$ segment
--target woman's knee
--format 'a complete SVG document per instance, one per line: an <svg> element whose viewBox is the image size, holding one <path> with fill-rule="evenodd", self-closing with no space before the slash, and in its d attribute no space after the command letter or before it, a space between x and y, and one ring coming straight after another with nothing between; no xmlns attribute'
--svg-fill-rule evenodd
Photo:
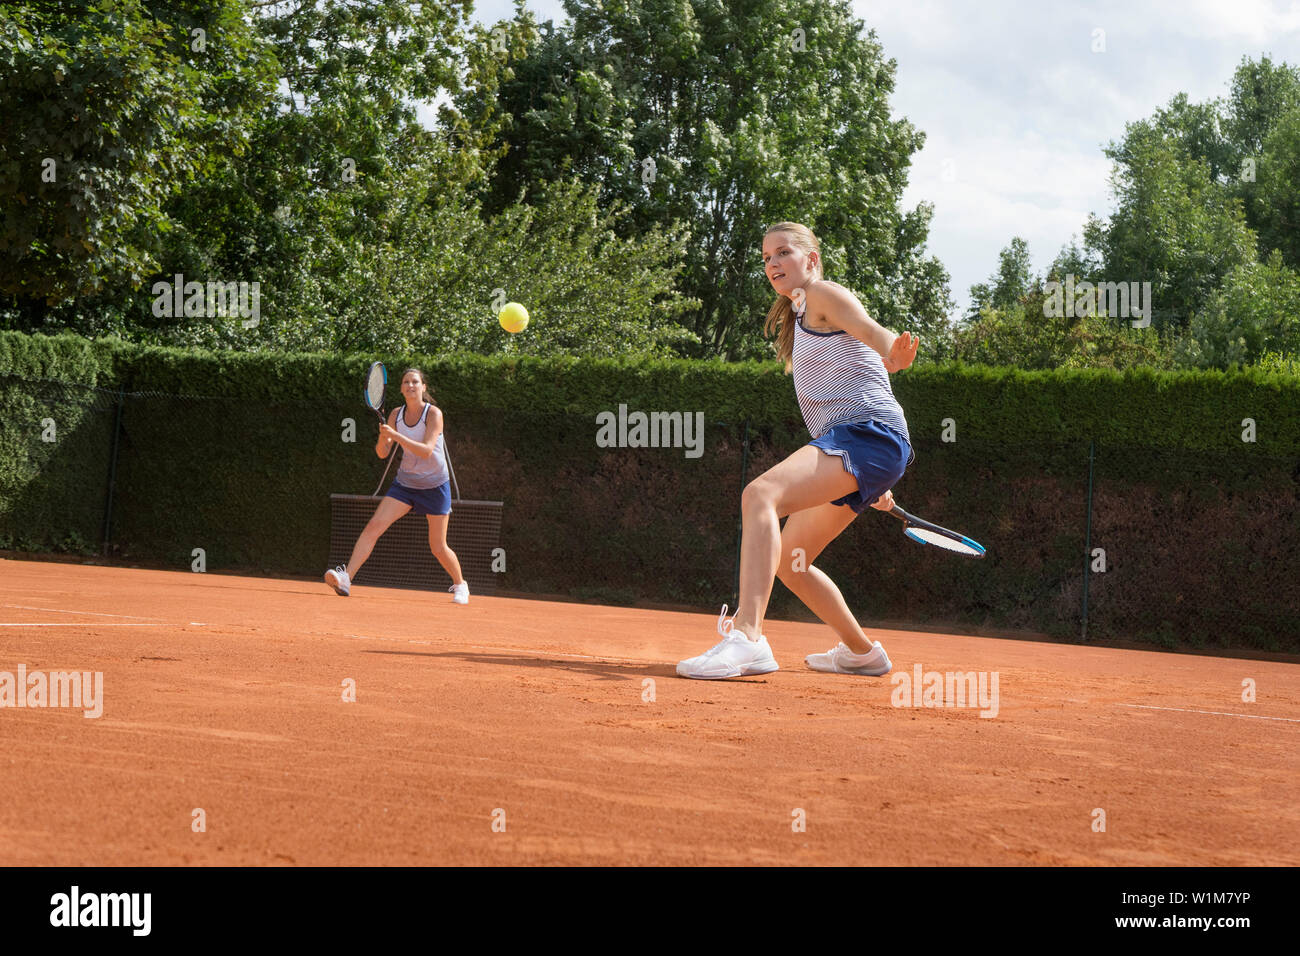
<svg viewBox="0 0 1300 956"><path fill-rule="evenodd" d="M380 536L409 510L409 506L403 506L392 499L385 498L367 523L363 531L363 535L372 534L376 537Z"/></svg>
<svg viewBox="0 0 1300 956"><path fill-rule="evenodd" d="M750 513L754 511L774 508L777 500L777 490L768 482L761 478L757 478L746 485L742 492L741 501L742 513Z"/></svg>

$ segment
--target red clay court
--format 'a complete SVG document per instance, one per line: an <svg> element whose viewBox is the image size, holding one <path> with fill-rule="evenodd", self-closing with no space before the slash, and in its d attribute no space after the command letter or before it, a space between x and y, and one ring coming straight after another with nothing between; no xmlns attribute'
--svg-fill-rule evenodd
<svg viewBox="0 0 1300 956"><path fill-rule="evenodd" d="M795 864L1298 865L1300 821L1293 785L1300 773L1300 670L1290 663L904 631L877 631L899 671L997 671L997 717L981 718L979 709L892 706L892 680L812 673L802 658L835 642L823 625L769 621L766 630L782 670L763 678L712 682L677 679L674 664L715 644L716 616L479 596L460 608L445 594L358 587L344 600L319 583L0 559L0 671L103 671L103 715L88 720L79 709L0 708L0 865ZM1242 702L1245 679L1255 681L1257 701ZM206 833L191 830L196 808L205 813ZM346 680L355 680L356 702L342 700ZM1094 832L1097 808L1105 811L1105 832Z"/></svg>

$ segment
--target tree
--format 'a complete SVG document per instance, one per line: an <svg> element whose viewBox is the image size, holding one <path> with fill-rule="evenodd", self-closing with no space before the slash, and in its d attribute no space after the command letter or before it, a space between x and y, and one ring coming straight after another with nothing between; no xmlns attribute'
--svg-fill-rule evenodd
<svg viewBox="0 0 1300 956"><path fill-rule="evenodd" d="M1181 342L1177 353L1180 363L1197 366L1225 368L1233 364L1252 364L1270 353L1300 356L1300 274L1287 267L1280 252L1274 251L1265 263L1248 263L1234 269L1193 318L1185 338Z"/></svg>
<svg viewBox="0 0 1300 956"><path fill-rule="evenodd" d="M971 287L972 308L954 342L953 355L964 360L1035 367L1081 364L1124 368L1132 364L1215 366L1258 361L1264 356L1300 355L1296 318L1300 305L1295 296L1300 251L1300 71L1267 58L1242 61L1233 76L1230 97L1197 104L1180 92L1150 117L1128 124L1122 140L1107 147L1117 208L1107 221L1091 215L1084 228L1082 249L1074 239L1059 252L1045 278L1061 283L1151 282L1154 329L1135 329L1106 315L1051 315L1041 311L1044 287L1023 291L1029 278L1027 253L1015 241L1001 253L999 269L988 281Z"/></svg>
<svg viewBox="0 0 1300 956"><path fill-rule="evenodd" d="M1294 226L1286 236L1285 216L1279 216L1276 204L1288 205L1288 198L1295 196L1295 178L1288 184L1278 184L1278 175L1285 175L1289 159L1295 153L1288 148L1289 133L1282 133L1279 140L1272 135L1300 110L1300 70L1264 57L1257 62L1244 58L1234 74L1227 110L1223 123L1226 138L1233 151L1231 193L1242 201L1247 224L1259 232L1261 243L1260 256L1265 258L1271 249L1293 246Z"/></svg>
<svg viewBox="0 0 1300 956"><path fill-rule="evenodd" d="M411 213L406 194L416 169L428 187L419 193L435 204L482 180L494 156L488 145L496 116L465 117L450 108L442 110L443 130L432 134L418 123L413 101L429 99L472 82L490 89L508 65L509 33L500 52L477 27L472 39L465 29L470 4L464 0L413 5L401 0L305 0L296 4L259 5L257 26L265 44L274 51L281 94L266 100L250 136L255 148L225 164L174 202L170 210L176 225L165 272L260 282L268 326L256 335L243 332L236 323L214 322L201 331L192 319L155 318L139 303L132 324L160 340L200 338L216 346L249 348L287 342L331 342L331 336L288 332L293 327L314 328L326 303L362 303L365 290L386 284L384 275L362 276L359 263L387 263L380 248L390 241L393 224ZM346 275L358 284L350 294L338 287Z"/></svg>
<svg viewBox="0 0 1300 956"><path fill-rule="evenodd" d="M684 343L688 334L675 320L691 304L672 288L680 265L683 237L654 230L627 240L614 234L626 210L598 205L594 187L558 183L530 205L515 204L483 223L477 200L462 186L456 191L436 182L433 171L443 158L440 143L429 143L409 156L410 165L390 181L392 202L362 230L348 227L354 217L353 198L342 191L331 194L319 208L319 226L290 268L285 268L265 304L256 337L261 347L285 351L377 352L384 351L511 353L541 355L576 354L663 356ZM155 330L152 342L213 348L238 346L239 323L190 321ZM533 318L527 333L511 337L500 329L495 315L506 298L526 303Z"/></svg>
<svg viewBox="0 0 1300 956"><path fill-rule="evenodd" d="M0 233L0 291L23 322L37 322L47 308L121 283L138 284L158 267L163 239L171 225L164 206L177 190L210 171L221 154L239 155L246 147L245 121L273 85L272 59L261 51L242 0L214 3L197 0L25 0L0 10L0 114L6 117L0 140L0 200L5 218Z"/></svg>
<svg viewBox="0 0 1300 956"><path fill-rule="evenodd" d="M1061 249L1042 280L1032 274L1029 247L1023 238L1016 237L999 253L999 267L986 282L971 286L972 306L945 351L948 356L967 363L1034 369L1098 367L1119 369L1140 366L1170 366L1171 338L1152 329L1132 329L1127 317L1115 317L1100 311L1048 308L1047 282L1101 281L1100 262L1074 239Z"/></svg>
<svg viewBox="0 0 1300 956"><path fill-rule="evenodd" d="M692 335L678 323L681 313L696 305L673 288L681 265L686 236L657 229L625 239L618 235L621 222L631 213L619 203L601 203L596 187L574 182L555 184L530 204L516 203L480 227L477 213L452 217L447 212L411 231L415 246L427 239L446 243L448 235L463 234L464 259L441 255L426 258L418 284L425 299L418 311L417 345L424 351L461 350L539 355L668 356L689 343ZM529 332L511 337L500 330L496 315L501 297L528 303L531 316Z"/></svg>
<svg viewBox="0 0 1300 956"><path fill-rule="evenodd" d="M1034 278L1031 271L1031 258L1026 241L1019 237L1013 237L1010 244L999 253L999 268L986 282L973 285L970 290L971 304L967 319L971 321L977 320L982 312L988 308L1005 311L1015 307L1034 285Z"/></svg>
<svg viewBox="0 0 1300 956"><path fill-rule="evenodd" d="M789 0L781 5L745 0L722 4L709 0L565 0L572 29L544 28L541 41L500 88L500 105L513 119L502 135L509 151L497 167L486 208L501 209L522 183L528 199L546 182L570 176L601 186L602 201L623 201L631 211L622 234L684 224L692 233L680 287L700 304L688 322L706 354L771 355L758 330L774 296L761 271L760 247L766 223L789 219L806 223L822 240L827 276L859 291L869 311L886 325L919 328L924 336L943 327L948 306L947 273L923 251L932 211L925 203L908 212L900 208L911 156L924 140L908 121L889 116L895 66L843 0Z"/></svg>
<svg viewBox="0 0 1300 956"><path fill-rule="evenodd" d="M1076 237L1072 236L1070 243L1062 248L1047 270L1046 280L1063 281L1069 276L1074 276L1076 280L1084 280L1091 281L1100 275L1101 265L1094 252L1086 247L1080 247ZM1100 227L1096 217L1090 215L1089 223L1094 230Z"/></svg>
<svg viewBox="0 0 1300 956"><path fill-rule="evenodd" d="M1191 103L1186 93L1179 93L1172 98L1168 106L1157 110L1149 122L1150 127L1185 160L1196 160L1203 164L1210 182L1219 184L1237 172L1239 153L1225 138L1222 132L1222 102L1214 100L1199 104Z"/></svg>
<svg viewBox="0 0 1300 956"><path fill-rule="evenodd" d="M1274 64L1268 56L1256 61L1244 57L1233 77L1227 115L1223 124L1226 138L1233 146L1240 157L1259 156L1269 134L1284 116L1300 108L1300 70L1285 63Z"/></svg>
<svg viewBox="0 0 1300 956"><path fill-rule="evenodd" d="M1109 145L1104 153L1115 162L1110 180L1118 206L1108 222L1092 218L1085 229L1085 244L1100 260L1108 280L1151 282L1157 328L1166 324L1184 329L1191 315L1230 271L1255 260L1255 235L1246 224L1240 202L1214 181L1205 162L1189 157L1148 120L1128 124L1123 142Z"/></svg>
<svg viewBox="0 0 1300 956"><path fill-rule="evenodd" d="M1277 250L1288 267L1300 270L1300 106L1278 120L1264 142L1256 181L1257 201L1253 204L1262 254Z"/></svg>
<svg viewBox="0 0 1300 956"><path fill-rule="evenodd" d="M1170 338L1153 329L1135 329L1104 314L1068 317L1055 315L1044 308L1045 296L1040 287L1030 292L1017 303L1004 309L986 306L975 319L966 323L957 331L952 352L954 358L967 363L1028 369L1170 367Z"/></svg>
<svg viewBox="0 0 1300 956"><path fill-rule="evenodd" d="M29 206L34 217L65 216L89 231L116 237L90 266L98 283L68 286L57 303L36 302L9 312L8 324L21 328L69 329L86 334L113 332L149 342L201 341L214 347L265 348L299 320L310 324L326 299L339 300L338 275L359 273L340 267L340 255L381 263L369 247L386 239L396 218L411 211L399 193L416 168L425 179L425 200L434 207L481 185L495 155L491 144L501 116L440 109L441 128L434 134L417 123L413 102L467 85L490 91L509 70L509 54L529 37L511 25L465 33L468 0L413 5L402 0L299 0L294 3L249 3L245 0L100 0L49 14L46 4L27 4L13 21L63 37L56 46L18 24L7 31L21 55L54 71L65 58L78 58L80 71L95 79L94 98L73 83L98 129L108 126L103 152L121 165L125 155L135 164L110 176L112 206L44 196ZM188 280L259 283L266 326L252 333L227 320L153 315L151 285L180 273ZM57 140L79 100L66 95L45 114L33 113L32 128L47 125ZM172 48L189 41L194 24L207 24L205 49L185 59ZM9 96L43 99L49 92L38 78ZM19 278L41 271L15 258L4 263ZM0 137L5 146L40 152L21 137ZM108 36L120 25L144 50ZM22 225L6 207L6 235ZM150 98L122 93L150 83Z"/></svg>

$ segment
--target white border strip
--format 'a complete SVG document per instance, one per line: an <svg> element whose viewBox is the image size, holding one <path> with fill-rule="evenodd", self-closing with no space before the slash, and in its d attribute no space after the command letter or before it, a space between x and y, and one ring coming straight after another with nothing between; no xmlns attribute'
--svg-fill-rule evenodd
<svg viewBox="0 0 1300 956"><path fill-rule="evenodd" d="M133 615L113 614L102 612L90 612L75 610L68 610L44 607L13 605L7 604L2 606L7 608L22 609L39 610L51 613L58 613L73 614L95 616L103 616L141 620L151 620L156 621L161 620L156 618L135 616Z"/></svg>
<svg viewBox="0 0 1300 956"><path fill-rule="evenodd" d="M1121 704L1121 706L1149 709L1226 716L1230 716L1248 719L1262 719L1279 721L1300 723L1300 719L1255 715L1249 715L1227 712L1215 712L1207 711L1133 704Z"/></svg>
<svg viewBox="0 0 1300 956"><path fill-rule="evenodd" d="M124 627L168 626L163 623L146 623L142 624L128 623L115 623L78 622L70 623L65 622L53 623L43 623L39 622L29 623L10 623L0 622L0 627L30 628L35 627L76 627L87 629L117 626Z"/></svg>

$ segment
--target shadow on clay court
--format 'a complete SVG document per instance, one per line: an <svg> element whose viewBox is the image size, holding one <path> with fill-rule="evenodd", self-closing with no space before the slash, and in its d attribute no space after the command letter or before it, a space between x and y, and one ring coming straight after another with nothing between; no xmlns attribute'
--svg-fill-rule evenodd
<svg viewBox="0 0 1300 956"><path fill-rule="evenodd" d="M241 583L226 584L211 580L197 581L192 582L193 586L208 589L232 590L246 593L254 589L257 593L278 593L299 596L309 593L302 588L292 588L258 587L251 590L245 578L241 578ZM322 582L320 590L311 595L337 600L340 596ZM195 578L201 577L196 574Z"/></svg>
<svg viewBox="0 0 1300 956"><path fill-rule="evenodd" d="M384 650L367 650L363 653L376 654L414 656L433 658L454 658L472 663L552 669L563 669L595 676L603 680L636 680L646 676L657 677L676 677L675 665L665 664L626 664L596 661L577 661L547 658L532 658L510 655Z"/></svg>

